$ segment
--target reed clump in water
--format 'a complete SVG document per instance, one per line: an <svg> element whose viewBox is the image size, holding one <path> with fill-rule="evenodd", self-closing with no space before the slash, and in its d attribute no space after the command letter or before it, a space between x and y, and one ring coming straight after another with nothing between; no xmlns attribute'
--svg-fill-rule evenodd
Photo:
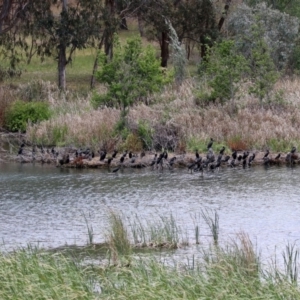
<svg viewBox="0 0 300 300"><path fill-rule="evenodd" d="M164 216L160 215L153 217L151 221L147 221L146 224L141 222L141 220L136 216L131 225L132 235L134 240L134 244L136 248L144 247L153 248L176 249L182 245L188 244L188 240L183 238L182 232L180 228L177 224L174 217L171 213L170 216Z"/></svg>
<svg viewBox="0 0 300 300"><path fill-rule="evenodd" d="M129 256L132 252L132 247L131 245L128 231L121 216L112 211L111 210L109 217L109 223L110 227L109 231L107 235L107 242L109 246L109 249L111 253L113 261L116 262L119 256Z"/></svg>
<svg viewBox="0 0 300 300"><path fill-rule="evenodd" d="M181 245L187 245L188 243L187 239L184 239L180 229L173 215L167 216L156 216L150 221L148 220L143 223L137 215L128 224L124 221L125 217L121 214L116 213L111 211L109 218L109 228L107 236L107 242L111 251L112 256L116 258L120 255L130 255L134 248L142 248L155 249L159 248L170 249L176 249Z"/></svg>

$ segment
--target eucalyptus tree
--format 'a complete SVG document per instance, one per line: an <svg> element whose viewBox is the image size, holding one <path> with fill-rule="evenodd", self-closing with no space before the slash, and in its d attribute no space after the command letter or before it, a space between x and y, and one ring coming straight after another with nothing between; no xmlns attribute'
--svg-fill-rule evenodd
<svg viewBox="0 0 300 300"><path fill-rule="evenodd" d="M18 46L23 42L16 38L19 30L21 21L26 17L27 8L30 0L2 0L0 3L0 44L1 48L0 55L4 62L5 63L0 63L0 81L4 80L6 77L11 76L20 75L20 71L17 68L18 63L20 60L20 51L18 51Z"/></svg>
<svg viewBox="0 0 300 300"><path fill-rule="evenodd" d="M20 52L16 53L17 49L22 49L26 54L29 63L33 54L40 56L42 60L47 56L50 56L57 60L58 72L58 85L63 91L66 87L66 66L71 62L76 50L95 45L102 36L103 32L101 29L104 25L103 16L105 12L105 4L99 0L75 0L68 2L68 0L45 0L41 1L37 0L3 0L0 10L1 11L0 22L1 29L0 34L0 40L3 50L12 52L11 59L11 63L20 60ZM20 20L17 24L17 19Z"/></svg>
<svg viewBox="0 0 300 300"><path fill-rule="evenodd" d="M143 20L144 25L146 29L145 31L148 38L157 40L160 46L161 58L161 67L167 67L169 57L170 31L170 26L167 24L171 24L177 34L179 42L188 44L190 40L203 45L213 38L217 30L214 6L211 0L157 0L147 1L133 0L131 3L131 12L134 12L138 16L139 20Z"/></svg>
<svg viewBox="0 0 300 300"><path fill-rule="evenodd" d="M4 34L10 30L15 26L16 26L19 20L22 19L24 13L27 7L29 0L3 0L0 4L0 35Z"/></svg>
<svg viewBox="0 0 300 300"><path fill-rule="evenodd" d="M71 62L76 50L85 48L89 45L95 45L102 35L101 28L103 25L103 5L102 1L96 0L77 0L69 3L68 0L45 0L43 1L31 1L29 9L30 11L30 17L24 23L24 33L30 35L36 41L37 53L42 59L46 56L52 56L57 60L58 68L58 85L63 91L66 87L66 66Z"/></svg>

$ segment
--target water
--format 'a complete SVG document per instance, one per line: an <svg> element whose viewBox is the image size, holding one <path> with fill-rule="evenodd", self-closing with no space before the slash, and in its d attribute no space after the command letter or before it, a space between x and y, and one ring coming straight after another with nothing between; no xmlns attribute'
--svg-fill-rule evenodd
<svg viewBox="0 0 300 300"><path fill-rule="evenodd" d="M211 239L207 225L200 216L202 208L217 212L220 218L220 237L226 241L240 231L247 232L259 251L260 249L266 256L274 254L275 249L284 250L285 244L297 241L300 236L300 187L299 183L300 168L274 167L269 168L255 167L248 169L222 169L218 172L199 174L189 174L186 169L160 172L148 170L127 169L117 174L110 173L106 170L92 169L60 169L53 166L11 163L12 164L0 164L0 237L3 244L0 248L7 250L30 244L36 244L48 248L69 244L84 245L88 242L88 234L85 216L94 233L94 242L104 242L107 227L109 209L122 213L129 218L138 215L141 220L153 220L157 215L168 216L172 213L178 224L188 236L190 242L194 244L194 230L196 221L200 224L200 240L203 242Z"/></svg>

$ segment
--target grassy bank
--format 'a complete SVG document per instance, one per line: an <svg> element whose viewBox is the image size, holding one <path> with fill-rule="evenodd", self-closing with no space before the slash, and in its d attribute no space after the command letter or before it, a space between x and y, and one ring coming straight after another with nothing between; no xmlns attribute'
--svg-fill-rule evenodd
<svg viewBox="0 0 300 300"><path fill-rule="evenodd" d="M62 97L51 84L43 83L41 89L46 89L47 99L51 104L53 115L50 120L41 122L37 125L29 125L26 136L29 141L44 145L79 146L88 146L97 150L104 147L110 152L115 148L139 151L143 148L152 149L156 147L167 148L176 152L200 150L205 150L207 142L211 136L216 141L214 145L217 149L224 145L231 149L235 148L241 150L262 150L269 147L271 151L289 151L293 145L299 146L300 140L300 133L298 129L300 124L299 99L299 79L280 80L277 84L274 94L283 91L277 100L261 106L258 100L246 94L238 100L230 101L222 105L215 104L203 105L195 95L198 83L193 79L188 79L178 90L171 85L166 87L163 93L151 96L150 106L142 103L131 108L128 117L128 130L116 133L115 129L119 121L120 109L104 107L95 111L90 102L90 95L83 97L70 92Z"/></svg>
<svg viewBox="0 0 300 300"><path fill-rule="evenodd" d="M128 241L128 233L133 232L138 232L137 228L148 229L152 227L135 227L131 225L132 229L125 225L119 215L112 213L110 217L110 225L107 234L108 253L103 255L103 249L97 254L97 248L90 246L81 251L80 257L71 251L45 251L31 248L18 250L11 253L0 254L0 299L7 299L176 299L298 299L300 295L300 290L297 282L298 278L298 250L292 245L288 245L283 255L284 266L280 271L276 266L276 262L268 266L261 264L260 259L247 235L243 233L238 234L235 239L221 245L214 239L211 245L202 245L198 247L201 259L197 260L193 259L187 260L187 263L163 260L154 254L139 255L132 251L132 245ZM173 238L177 236L177 231L166 230L172 223L174 228L178 228L173 219L169 219L163 223L157 225L155 232L169 232ZM93 248L93 259L85 259ZM208 223L218 221L207 216Z"/></svg>

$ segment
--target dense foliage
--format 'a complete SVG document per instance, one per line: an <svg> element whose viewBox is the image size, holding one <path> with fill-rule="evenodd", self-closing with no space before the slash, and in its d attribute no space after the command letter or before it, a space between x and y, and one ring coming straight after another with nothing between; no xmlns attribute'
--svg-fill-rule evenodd
<svg viewBox="0 0 300 300"><path fill-rule="evenodd" d="M15 101L11 106L6 113L6 120L5 124L8 129L12 131L18 131L25 132L28 122L33 123L33 124L43 120L46 120L50 118L51 114L48 103L42 102L33 102Z"/></svg>
<svg viewBox="0 0 300 300"><path fill-rule="evenodd" d="M101 67L97 74L97 77L99 81L106 84L108 90L106 94L102 95L95 95L93 100L96 105L100 105L115 106L119 107L124 111L131 105L138 101L142 100L149 94L159 90L167 80L160 67L160 63L156 56L154 47L148 46L143 50L141 39L137 38L128 39L125 45L123 47L116 37L114 44L114 55L112 60L107 60L105 56L101 53Z"/></svg>
<svg viewBox="0 0 300 300"><path fill-rule="evenodd" d="M264 41L270 50L270 54L277 69L284 70L289 60L289 58L294 48L299 35L299 19L282 12L267 7L265 3L260 3L253 8L243 4L239 5L232 15L229 17L228 24L228 29L230 33L239 43L240 50L246 58L251 56L251 52L256 42L256 34L253 30L253 26L258 26L261 30Z"/></svg>

